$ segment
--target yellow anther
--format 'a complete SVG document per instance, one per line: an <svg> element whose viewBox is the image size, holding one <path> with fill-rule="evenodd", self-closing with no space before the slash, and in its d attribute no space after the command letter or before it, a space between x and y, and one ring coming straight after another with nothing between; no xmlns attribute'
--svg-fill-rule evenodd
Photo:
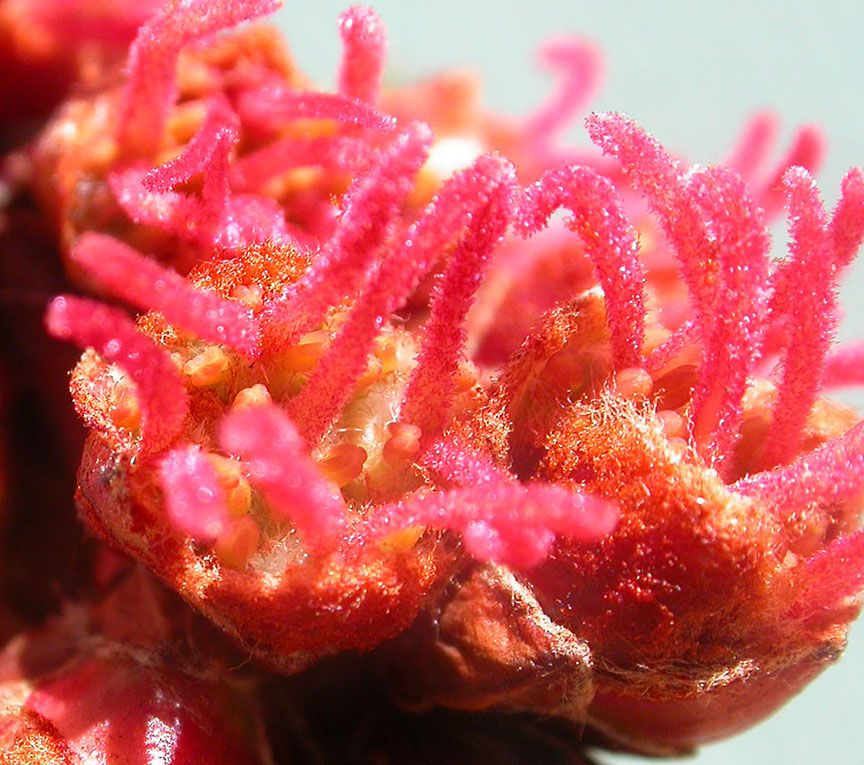
<svg viewBox="0 0 864 765"><path fill-rule="evenodd" d="M653 386L653 381L650 374L645 370L639 367L631 367L620 370L615 376L614 381L615 390L624 398L635 398L647 396L651 393Z"/></svg>
<svg viewBox="0 0 864 765"><path fill-rule="evenodd" d="M674 410L664 409L656 412L656 417L663 431L663 434L668 438L680 436L684 433L684 421L681 415Z"/></svg>
<svg viewBox="0 0 864 765"><path fill-rule="evenodd" d="M311 188L320 183L322 173L319 168L307 167L295 168L283 174L280 179L283 191L302 191Z"/></svg>
<svg viewBox="0 0 864 765"><path fill-rule="evenodd" d="M257 285L236 285L231 292L231 297L237 300L245 305L253 311L257 311L261 309L263 305L263 291L261 287Z"/></svg>
<svg viewBox="0 0 864 765"><path fill-rule="evenodd" d="M262 382L242 389L236 394L231 407L236 410L243 410L263 405L272 402L272 397L267 387Z"/></svg>
<svg viewBox="0 0 864 765"><path fill-rule="evenodd" d="M333 447L324 458L317 463L320 470L325 477L337 484L340 488L348 484L360 475L367 457L366 451L361 447L346 443L341 443Z"/></svg>
<svg viewBox="0 0 864 765"><path fill-rule="evenodd" d="M141 422L141 412L137 396L133 387L123 383L118 383L114 401L109 410L110 419L115 426L130 430L136 430Z"/></svg>
<svg viewBox="0 0 864 765"><path fill-rule="evenodd" d="M314 332L305 336L299 344L290 347L279 354L277 363L281 371L292 373L304 373L310 371L327 350L329 335L324 332Z"/></svg>
<svg viewBox="0 0 864 765"><path fill-rule="evenodd" d="M250 516L246 515L234 519L223 534L218 537L214 544L214 551L223 565L229 568L240 570L244 568L250 559L257 551L260 540L260 531L256 521Z"/></svg>
<svg viewBox="0 0 864 765"><path fill-rule="evenodd" d="M292 120L287 126L284 133L289 136L301 138L309 138L322 137L332 135L340 129L340 125L336 120L329 118L300 118Z"/></svg>
<svg viewBox="0 0 864 765"><path fill-rule="evenodd" d="M683 458L689 450L689 443L683 438L675 436L677 437L668 438L667 445L674 455L679 458Z"/></svg>
<svg viewBox="0 0 864 765"><path fill-rule="evenodd" d="M647 356L649 354L666 340L672 334L669 330L659 325L651 325L645 328L645 336L642 348L643 355Z"/></svg>
<svg viewBox="0 0 864 765"><path fill-rule="evenodd" d="M107 168L115 161L117 154L117 143L113 138L105 137L100 137L91 141L86 144L86 162L88 167L97 168Z"/></svg>
<svg viewBox="0 0 864 765"><path fill-rule="evenodd" d="M219 346L210 346L186 362L183 367L183 371L188 377L191 383L197 387L204 387L214 385L225 381L228 371L229 359Z"/></svg>
<svg viewBox="0 0 864 765"><path fill-rule="evenodd" d="M386 427L391 436L385 443L382 450L382 457L387 463L395 465L412 459L419 452L422 430L418 426L405 423L391 423Z"/></svg>
<svg viewBox="0 0 864 765"><path fill-rule="evenodd" d="M379 548L384 552L390 554L398 554L407 552L412 549L423 533L424 527L418 525L406 528L392 533L381 539L378 543Z"/></svg>
<svg viewBox="0 0 864 765"><path fill-rule="evenodd" d="M356 387L361 388L366 388L378 381L382 374L382 361L376 356L370 356L367 361L367 367L363 374L357 379Z"/></svg>
<svg viewBox="0 0 864 765"><path fill-rule="evenodd" d="M478 380L478 376L476 368L469 361L460 365L455 376L454 383L456 392L461 393L469 390L477 384Z"/></svg>
<svg viewBox="0 0 864 765"><path fill-rule="evenodd" d="M394 372L398 365L398 357L396 344L392 336L387 336L376 340L375 355L381 362L381 373L384 375Z"/></svg>
<svg viewBox="0 0 864 765"><path fill-rule="evenodd" d="M555 353L547 360L542 372L543 381L559 391L580 391L585 385L588 379L585 360L580 350L566 347Z"/></svg>
<svg viewBox="0 0 864 765"><path fill-rule="evenodd" d="M226 502L231 513L236 516L245 515L250 510L252 496L251 487L238 461L212 453L208 455L208 460L215 469L221 487L225 493Z"/></svg>
<svg viewBox="0 0 864 765"><path fill-rule="evenodd" d="M172 110L166 125L166 131L174 140L179 148L185 145L199 129L204 119L207 109L207 102L200 100L187 101L178 105ZM175 148L174 154L179 150Z"/></svg>

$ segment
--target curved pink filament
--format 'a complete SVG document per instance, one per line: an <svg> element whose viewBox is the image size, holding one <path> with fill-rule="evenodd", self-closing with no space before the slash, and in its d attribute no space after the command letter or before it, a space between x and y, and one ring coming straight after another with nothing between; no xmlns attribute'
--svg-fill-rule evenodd
<svg viewBox="0 0 864 765"><path fill-rule="evenodd" d="M224 491L220 483L215 469L198 446L188 445L171 450L162 460L159 466L159 473L165 500L165 508L170 519L176 527L193 538L211 542L225 531L230 521L230 515Z"/></svg>
<svg viewBox="0 0 864 765"><path fill-rule="evenodd" d="M767 307L770 262L768 255L770 243L759 208L750 198L742 180L731 171L721 168L709 168L691 173L688 185L710 225L717 244L717 280L714 304L715 317L710 333L705 337L696 390L693 395L692 433L700 451L710 464L721 470L737 438L742 414L741 405L748 379L760 357L765 314Z"/></svg>
<svg viewBox="0 0 864 765"><path fill-rule="evenodd" d="M589 42L570 38L556 38L545 42L540 51L540 58L544 65L558 74L559 80L557 87L548 99L527 119L523 129L527 138L536 143L548 142L567 127L568 123L590 102L599 85L602 74L602 60L598 50Z"/></svg>
<svg viewBox="0 0 864 765"><path fill-rule="evenodd" d="M187 279L161 265L156 261L142 255L124 243L106 235L89 232L81 236L72 251L72 259L86 270L101 286L117 296L143 310L156 310L162 313L167 321L193 333L205 340L232 348L251 358L257 352L258 336L257 324L250 310L241 304L226 299L217 293L192 286Z"/></svg>
<svg viewBox="0 0 864 765"><path fill-rule="evenodd" d="M167 351L139 331L133 321L121 310L90 300L62 295L51 302L45 318L46 327L52 336L73 342L82 347L93 347L106 362L115 364L125 372L136 386L138 401L142 414L142 431L139 455L150 454L170 444L182 429L188 408L188 398L184 383Z"/></svg>
<svg viewBox="0 0 864 765"><path fill-rule="evenodd" d="M697 200L686 183L681 165L671 157L660 144L634 122L614 113L591 115L585 122L591 138L605 153L616 157L635 186L647 199L651 209L658 216L661 227L675 250L680 266L682 279L687 286L697 325L702 335L709 333L714 319L715 275L716 251L711 239L707 236L705 220Z"/></svg>
<svg viewBox="0 0 864 765"><path fill-rule="evenodd" d="M452 489L435 494L410 497L398 503L377 509L370 524L371 536L381 536L416 525L460 531L468 552L478 559L524 568L532 567L545 559L557 533L577 541L590 542L603 537L614 529L618 518L617 508L608 500L572 491L560 486L540 483L521 485L513 481Z"/></svg>
<svg viewBox="0 0 864 765"><path fill-rule="evenodd" d="M239 456L244 462L250 480L261 489L273 512L294 524L306 545L315 550L324 551L331 550L339 545L346 522L345 515L346 507L338 488L324 478L309 455L304 442L290 418L275 405L266 404L252 408L232 411L222 422L219 431L219 442L226 450Z"/></svg>
<svg viewBox="0 0 864 765"><path fill-rule="evenodd" d="M736 172L749 182L756 176L771 150L776 140L779 125L776 115L771 112L758 112L751 117L746 124L738 140L728 156L720 164Z"/></svg>
<svg viewBox="0 0 864 765"><path fill-rule="evenodd" d="M607 317L612 339L613 365L618 369L637 365L641 360L641 349L644 338L645 312L643 290L645 274L637 256L638 244L611 183L589 168L568 166L546 172L540 180L524 192L515 228L523 236L528 236L546 225L552 213L561 206L573 213L567 221L568 227L579 235L594 266L605 297Z"/></svg>
<svg viewBox="0 0 864 765"><path fill-rule="evenodd" d="M473 167L455 175L442 189L415 225L406 233L398 246L392 247L353 306L327 353L319 362L299 396L292 401L292 413L296 418L304 435L312 443L322 436L350 395L353 384L365 368L366 359L383 320L401 306L449 245L469 235L473 216L502 191L496 191L512 174L509 164L494 156L478 158ZM412 399L406 393L407 411L416 414L410 400L424 401L426 396L446 397L452 386L452 373L421 391L416 388ZM438 350L448 369L455 364L454 357L459 351L451 346ZM442 417L446 412L438 408L431 416ZM499 220L489 231L498 231L502 224Z"/></svg>
<svg viewBox="0 0 864 765"><path fill-rule="evenodd" d="M358 179L347 194L345 209L333 235L315 259L313 266L293 292L270 306L264 318L264 352L274 352L291 345L305 332L319 324L329 309L359 291L381 258L397 220L401 205L413 186L413 176L426 158L431 136L428 127L415 122L382 153L376 165L367 173Z"/></svg>
<svg viewBox="0 0 864 765"><path fill-rule="evenodd" d="M828 220L813 177L803 168L793 167L784 176L783 187L788 197L790 240L790 258L777 273L776 290L771 303L772 314L784 313L787 338L781 357L781 377L772 411L772 420L763 456L763 466L769 467L786 462L797 453L804 426L821 386L825 360L833 335L837 299L835 290L836 272Z"/></svg>
<svg viewBox="0 0 864 765"><path fill-rule="evenodd" d="M813 125L804 125L797 131L785 156L780 160L763 185L762 190L755 193L755 197L764 210L766 217L770 219L782 209L784 198L782 181L785 174L792 166L799 166L814 173L818 170L825 153L825 138L821 129Z"/></svg>
<svg viewBox="0 0 864 765"><path fill-rule="evenodd" d="M176 99L176 67L178 54L188 43L274 11L280 6L278 0L174 0L163 7L151 20L141 27L131 47L127 67L128 78L121 97L118 137L121 146L126 153L141 156L151 156L158 150L170 109Z"/></svg>
<svg viewBox="0 0 864 765"><path fill-rule="evenodd" d="M374 104L378 99L387 46L386 30L380 19L371 8L363 6L354 6L343 12L339 19L340 31L344 48L339 70L339 91L344 95Z"/></svg>
<svg viewBox="0 0 864 765"><path fill-rule="evenodd" d="M841 436L834 438L813 450L795 458L791 463L740 479L732 488L739 493L752 497L769 508L773 508L781 519L795 516L815 504L825 507L857 497L864 489L864 421L857 424Z"/></svg>

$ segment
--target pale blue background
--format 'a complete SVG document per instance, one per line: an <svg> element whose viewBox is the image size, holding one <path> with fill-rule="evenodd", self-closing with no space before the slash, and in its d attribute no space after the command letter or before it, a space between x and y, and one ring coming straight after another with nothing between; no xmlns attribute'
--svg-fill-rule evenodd
<svg viewBox="0 0 864 765"><path fill-rule="evenodd" d="M833 203L844 171L853 164L864 164L864 43L864 5L858 2L782 2L731 0L724 2L621 0L566 2L559 0L436 0L427 3L381 0L372 3L390 30L390 71L403 80L455 65L474 67L484 75L488 103L498 110L520 115L542 99L550 82L535 65L534 50L550 34L577 33L596 41L606 54L606 82L593 108L623 111L640 121L664 144L696 162L709 163L723 156L745 118L757 108L771 106L784 118L784 138L801 121L823 124L829 140L829 158L820 176L825 197ZM771 720L739 738L702 750L693 765L864 763L864 627L858 627L845 658ZM300 63L321 85L332 85L339 55L336 18L347 4L333 0L287 0L279 18ZM849 311L841 333L846 337L864 336L864 260L848 273L843 297ZM631 759L609 757L603 762L632 763ZM588 143L578 127L573 140Z"/></svg>

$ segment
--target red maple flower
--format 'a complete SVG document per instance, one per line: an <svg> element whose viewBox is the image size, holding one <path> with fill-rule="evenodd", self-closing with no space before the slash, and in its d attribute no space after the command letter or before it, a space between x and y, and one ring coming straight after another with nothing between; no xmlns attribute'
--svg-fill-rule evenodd
<svg viewBox="0 0 864 765"><path fill-rule="evenodd" d="M79 477L78 506L90 529L153 570L187 601L270 666L293 673L336 651L375 649L393 671L393 690L412 705L528 711L587 723L615 742L643 752L676 753L743 728L775 709L840 653L864 578L864 533L857 531L864 478L864 432L852 410L819 397L824 389L860 376L860 348L832 351L838 278L864 238L864 171L850 170L833 214L825 212L810 170L822 150L818 134L805 127L776 171L760 173L771 124L757 116L725 166L687 168L628 118L596 113L585 122L592 139L610 159L577 157L558 146L555 136L594 87L597 58L588 46L556 41L546 53L562 74L560 89L521 126L466 115L470 96L443 104L448 82L389 94L379 90L386 41L379 19L365 7L342 16L344 51L337 94L314 91L296 71L256 32L186 45L272 9L271 2L189 2L167 5L137 34L122 85L68 104L36 145L43 197L58 216L71 270L83 283L145 311L135 322L118 308L71 295L55 299L46 318L50 333L88 348L72 377L73 399L91 431ZM786 203L791 247L786 259L770 260L766 220Z"/></svg>

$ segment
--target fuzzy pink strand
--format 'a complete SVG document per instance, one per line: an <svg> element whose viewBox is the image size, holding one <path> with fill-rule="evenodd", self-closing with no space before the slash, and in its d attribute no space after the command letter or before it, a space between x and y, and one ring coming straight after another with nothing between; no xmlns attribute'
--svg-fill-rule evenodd
<svg viewBox="0 0 864 765"><path fill-rule="evenodd" d="M731 487L739 493L752 497L766 506L774 509L781 518L793 517L814 504L825 507L844 502L859 495L864 489L864 421L857 424L841 436L832 439L816 449L799 456L789 464L742 478Z"/></svg>
<svg viewBox="0 0 864 765"><path fill-rule="evenodd" d="M79 0L31 0L22 6L29 17L71 47L82 49L82 43L97 40L104 45L114 46L119 50L125 50L134 38L140 27L148 21L165 0L138 0L134 4L124 0L101 0L83 3Z"/></svg>
<svg viewBox="0 0 864 765"><path fill-rule="evenodd" d="M736 172L749 182L755 177L767 158L776 140L779 125L776 115L770 112L758 112L746 123L739 139L727 157L721 164L726 167Z"/></svg>
<svg viewBox="0 0 864 765"><path fill-rule="evenodd" d="M692 173L687 184L712 227L718 245L718 267L713 327L705 338L697 385L693 395L692 434L704 457L721 471L737 437L742 414L741 403L747 381L760 357L765 314L767 306L770 263L768 255L770 243L759 208L750 198L743 182L735 173L723 168L710 168Z"/></svg>
<svg viewBox="0 0 864 765"><path fill-rule="evenodd" d="M213 199L216 204L224 207L229 192L225 167L230 153L239 138L239 119L223 96L211 100L201 126L179 155L160 166L148 172L142 181L143 186L151 192L165 192L182 183L186 182L199 173L204 173L204 189L202 195L205 199ZM213 166L214 161L219 164Z"/></svg>
<svg viewBox="0 0 864 765"><path fill-rule="evenodd" d="M215 155L213 175L204 185L208 198L173 191L148 192L143 184L149 170L133 167L112 173L109 177L109 184L119 204L133 221L164 230L205 250L208 258L219 252L235 251L251 244L267 242L292 244L295 240L286 223L282 209L276 200L263 196L247 194L231 194L226 201L224 195L212 192L225 188L220 179L227 170L227 157Z"/></svg>
<svg viewBox="0 0 864 765"><path fill-rule="evenodd" d="M661 145L634 122L618 114L593 114L585 121L591 139L606 153L616 157L635 186L647 199L651 208L658 217L661 227L674 248L681 267L681 276L687 286L698 327L703 335L710 331L714 317L714 278L708 267L717 257L706 234L704 219L697 202L683 180L683 173L679 163L671 158Z"/></svg>
<svg viewBox="0 0 864 765"><path fill-rule="evenodd" d="M202 339L231 348L251 358L256 354L258 340L258 328L251 310L239 303L227 300L215 292L193 287L187 279L142 255L124 243L104 234L87 232L79 238L72 250L72 260L78 264L105 289L140 309L161 311L167 321L197 335Z"/></svg>
<svg viewBox="0 0 864 765"><path fill-rule="evenodd" d="M344 49L339 71L339 91L346 96L373 104L378 100L387 47L386 31L382 22L372 9L364 6L353 6L340 15L339 23Z"/></svg>
<svg viewBox="0 0 864 765"><path fill-rule="evenodd" d="M412 123L382 154L375 167L357 180L347 194L344 211L332 236L317 256L311 269L292 292L270 306L264 321L264 347L266 352L275 352L294 343L300 335L319 324L329 309L357 292L367 278L369 270L377 266L399 213L403 201L413 186L413 176L425 160L431 140L429 128L419 123Z"/></svg>
<svg viewBox="0 0 864 765"><path fill-rule="evenodd" d="M346 523L346 506L338 488L323 477L308 454L305 444L289 417L275 405L267 404L244 410L233 411L222 421L219 432L219 443L228 451L241 457L245 464L250 480L261 489L273 512L293 523L306 545L313 550L324 551L337 547Z"/></svg>
<svg viewBox="0 0 864 765"><path fill-rule="evenodd" d="M534 143L544 143L554 139L591 100L599 85L602 75L602 59L596 47L586 41L569 38L555 38L546 42L539 51L542 64L559 74L559 85L547 102L543 103L526 121L523 132Z"/></svg>
<svg viewBox="0 0 864 765"><path fill-rule="evenodd" d="M176 63L180 51L191 42L276 10L281 3L276 0L174 0L164 6L148 23L141 27L131 47L127 67L128 79L121 98L119 125L119 143L128 154L150 156L159 148L169 111L176 98Z"/></svg>
<svg viewBox="0 0 864 765"><path fill-rule="evenodd" d="M245 93L240 97L238 107L242 120L257 126L280 126L287 121L304 118L337 120L341 123L386 133L393 131L397 126L395 118L376 109L363 101L345 95L312 91L300 91L287 88L272 87Z"/></svg>
<svg viewBox="0 0 864 765"><path fill-rule="evenodd" d="M644 363L645 370L652 374L659 371L686 347L700 342L700 336L698 328L693 321L688 320L684 323L650 353Z"/></svg>
<svg viewBox="0 0 864 765"><path fill-rule="evenodd" d="M321 167L328 171L342 172L346 174L355 174L373 161L373 150L365 140L344 136L325 136L311 139L288 138L276 141L237 160L231 169L231 181L236 188L251 191L259 190L276 175L297 167Z"/></svg>
<svg viewBox="0 0 864 765"><path fill-rule="evenodd" d="M833 541L826 547L798 566L796 573L805 586L792 608L790 615L794 618L804 619L817 614L823 610L838 606L843 599L859 594L864 588L864 528Z"/></svg>
<svg viewBox="0 0 864 765"><path fill-rule="evenodd" d="M365 368L367 356L379 331L381 321L402 305L448 246L469 236L471 228L480 224L473 219L500 193L499 186L512 183L512 165L497 157L488 155L477 159L472 167L458 173L447 182L416 224L411 227L398 246L390 248L387 259L380 263L370 282L358 298L327 353L318 363L304 389L292 402L291 411L308 441L313 444L322 436L349 396L353 384ZM450 374L443 379L435 380L429 389L418 393L417 400L423 395L445 396L454 376ZM443 417L446 412L440 410L417 415L407 395L408 406L403 405L403 413L408 410L431 428L433 418ZM459 352L450 349L448 358ZM422 428L423 424L405 420Z"/></svg>
<svg viewBox="0 0 864 765"><path fill-rule="evenodd" d="M460 358L464 352L466 337L464 323L487 268L492 254L500 243L509 224L511 190L515 184L515 174L510 166L501 163L489 174L487 189L477 202L469 204L474 208L472 221L452 255L445 270L436 284L430 303L430 315L424 325L424 338L404 396L400 412L400 421L416 425L423 431L424 440L437 432L445 421L454 393L454 384Z"/></svg>
<svg viewBox="0 0 864 765"><path fill-rule="evenodd" d="M757 200L763 208L767 218L771 218L782 209L785 197L782 187L782 180L787 170L794 166L800 166L814 174L819 168L825 153L825 139L821 129L813 125L803 125L797 132L787 153L780 161L774 171L770 174L761 191L754 195Z"/></svg>
<svg viewBox="0 0 864 765"><path fill-rule="evenodd" d="M828 219L813 177L803 168L793 167L784 175L783 188L788 197L790 241L790 258L777 276L785 277L777 287L772 304L772 313L785 314L787 341L781 359L782 376L777 389L777 397L772 409L772 421L763 456L763 466L767 468L786 462L796 454L807 418L820 389L825 361L833 335L837 299L835 290L836 272Z"/></svg>
<svg viewBox="0 0 864 765"><path fill-rule="evenodd" d="M215 98L211 103L202 125L180 155L159 167L146 171L139 167L132 167L110 174L109 183L120 205L135 222L153 225L205 248L236 249L252 243L292 241L281 208L276 201L268 197L231 193L229 172L231 156L239 137L239 123L237 117L224 98ZM169 190L199 174L204 177L200 196Z"/></svg>
<svg viewBox="0 0 864 765"><path fill-rule="evenodd" d="M569 228L579 235L594 266L605 297L607 316L611 334L614 367L618 369L637 365L641 360L641 349L644 338L645 309L643 292L644 272L637 255L638 244L611 183L589 168L569 166L546 172L537 183L525 190L516 223L516 231L523 236L531 235L546 225L552 213L559 207L567 208L573 214L566 222Z"/></svg>
<svg viewBox="0 0 864 765"><path fill-rule="evenodd" d="M536 483L525 486L511 482L453 489L435 494L411 497L396 504L378 509L371 523L372 536L380 536L417 525L461 531L464 544L469 553L480 560L527 568L542 562L547 556L557 533L577 541L592 542L610 533L615 527L618 517L617 508L607 500L575 492L560 486Z"/></svg>
<svg viewBox="0 0 864 765"><path fill-rule="evenodd" d="M68 296L54 298L48 309L45 319L47 329L52 336L73 342L82 347L93 347L107 363L114 363L124 371L136 386L139 405L142 413L142 432L139 454L143 455L155 452L170 444L182 428L188 408L188 396L181 376L165 350L139 331L132 320L121 310L90 300Z"/></svg>
<svg viewBox="0 0 864 765"><path fill-rule="evenodd" d="M864 385L864 340L840 346L826 357L823 381L823 388L831 388Z"/></svg>
<svg viewBox="0 0 864 765"><path fill-rule="evenodd" d="M215 540L229 525L230 515L224 491L221 486L215 469L199 447L191 445L171 450L160 463L159 472L168 516L176 527L193 538L208 542Z"/></svg>
<svg viewBox="0 0 864 765"><path fill-rule="evenodd" d="M832 218L831 229L834 243L835 257L838 267L842 269L851 262L864 239L864 169L856 166L848 172L842 181L841 196Z"/></svg>
<svg viewBox="0 0 864 765"><path fill-rule="evenodd" d="M423 465L436 473L442 481L453 486L470 486L493 485L516 481L515 477L504 469L497 466L486 456L475 451L469 446L451 437L437 439L424 451L422 458Z"/></svg>

